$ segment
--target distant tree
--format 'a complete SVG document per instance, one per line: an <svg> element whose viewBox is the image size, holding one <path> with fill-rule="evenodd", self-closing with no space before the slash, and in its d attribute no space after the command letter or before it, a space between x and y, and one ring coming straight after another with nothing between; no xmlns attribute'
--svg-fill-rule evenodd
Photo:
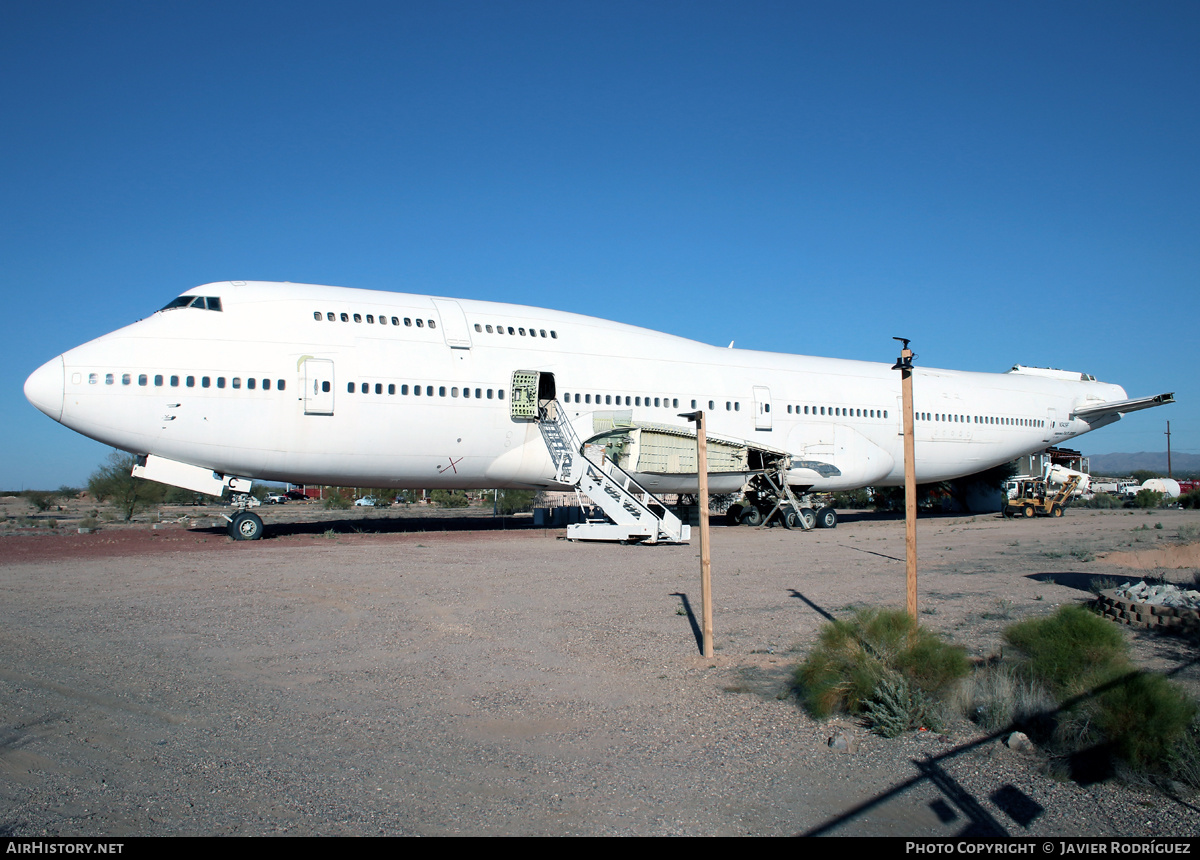
<svg viewBox="0 0 1200 860"><path fill-rule="evenodd" d="M508 514L530 510L536 493L532 490L522 490L508 489L498 491L497 506L500 513Z"/></svg>
<svg viewBox="0 0 1200 860"><path fill-rule="evenodd" d="M88 478L88 492L99 501L110 501L123 515L125 520L130 520L136 511L161 503L168 489L165 485L131 476L132 468L136 461L133 455L114 450L109 456L106 463Z"/></svg>
<svg viewBox="0 0 1200 860"><path fill-rule="evenodd" d="M1158 508L1162 503L1164 498L1164 494L1156 491L1143 489L1138 492L1135 497L1135 505L1139 508Z"/></svg>
<svg viewBox="0 0 1200 860"><path fill-rule="evenodd" d="M431 492L431 498L434 503L442 507L453 508L459 508L468 506L469 501L465 492L461 490L455 490L451 491L442 489L436 489Z"/></svg>
<svg viewBox="0 0 1200 860"><path fill-rule="evenodd" d="M42 513L58 503L58 494L52 491L31 490L27 490L21 493L22 497L32 504L36 510Z"/></svg>
<svg viewBox="0 0 1200 860"><path fill-rule="evenodd" d="M1131 473L1133 478L1139 484L1144 484L1146 480L1166 477L1162 474L1151 470L1136 470Z"/></svg>

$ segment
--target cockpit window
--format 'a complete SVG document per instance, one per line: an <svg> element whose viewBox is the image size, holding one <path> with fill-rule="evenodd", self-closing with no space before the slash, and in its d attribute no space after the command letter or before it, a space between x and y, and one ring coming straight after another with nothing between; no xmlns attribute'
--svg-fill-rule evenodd
<svg viewBox="0 0 1200 860"><path fill-rule="evenodd" d="M183 295L176 298L159 310L164 311L172 309L190 307L211 310L219 312L223 310L220 297L207 297L187 295Z"/></svg>

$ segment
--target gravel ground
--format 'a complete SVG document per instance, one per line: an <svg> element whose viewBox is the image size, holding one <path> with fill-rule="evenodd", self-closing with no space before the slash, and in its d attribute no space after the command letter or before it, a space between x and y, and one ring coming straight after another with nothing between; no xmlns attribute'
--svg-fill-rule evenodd
<svg viewBox="0 0 1200 860"><path fill-rule="evenodd" d="M808 533L715 527L712 545L717 657L700 659L693 615L699 616L698 548L568 544L555 530L475 530L460 520L415 520L398 527L385 510L343 529L277 527L262 543L234 543L215 530L141 526L90 535L0 535L0 833L11 835L301 834L306 835L765 835L800 834L951 836L960 834L1194 836L1200 828L1198 801L1108 780L1085 785L1050 778L1042 755L1015 753L961 721L943 735L922 733L884 741L847 719L818 724L800 710L790 684L791 671L827 616L843 616L859 606L904 603L904 522L846 512L838 529ZM984 657L997 651L1006 624L1085 599L1092 580L1155 573L1186 583L1200 565L1200 545L1178 549L1200 518L1192 511L1070 511L1064 519L934 518L920 522L922 621ZM1139 660L1200 692L1195 642L1127 632ZM827 740L839 730L852 740L849 753L831 749Z"/></svg>

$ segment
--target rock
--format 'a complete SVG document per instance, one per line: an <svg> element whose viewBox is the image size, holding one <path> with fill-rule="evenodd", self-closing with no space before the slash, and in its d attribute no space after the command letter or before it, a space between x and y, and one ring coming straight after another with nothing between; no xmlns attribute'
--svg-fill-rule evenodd
<svg viewBox="0 0 1200 860"><path fill-rule="evenodd" d="M1022 732L1017 731L1012 733L1007 739L1006 744L1009 749L1019 752L1032 752L1036 749L1027 736Z"/></svg>

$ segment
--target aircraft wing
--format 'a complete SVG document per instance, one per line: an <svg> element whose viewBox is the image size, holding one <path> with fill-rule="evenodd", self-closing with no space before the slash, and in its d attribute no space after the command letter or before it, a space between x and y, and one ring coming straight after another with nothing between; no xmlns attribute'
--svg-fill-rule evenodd
<svg viewBox="0 0 1200 860"><path fill-rule="evenodd" d="M1071 418L1079 418L1091 423L1096 419L1115 414L1122 414L1175 402L1173 393L1165 393L1160 395L1117 401L1105 402L1077 407L1072 413Z"/></svg>

